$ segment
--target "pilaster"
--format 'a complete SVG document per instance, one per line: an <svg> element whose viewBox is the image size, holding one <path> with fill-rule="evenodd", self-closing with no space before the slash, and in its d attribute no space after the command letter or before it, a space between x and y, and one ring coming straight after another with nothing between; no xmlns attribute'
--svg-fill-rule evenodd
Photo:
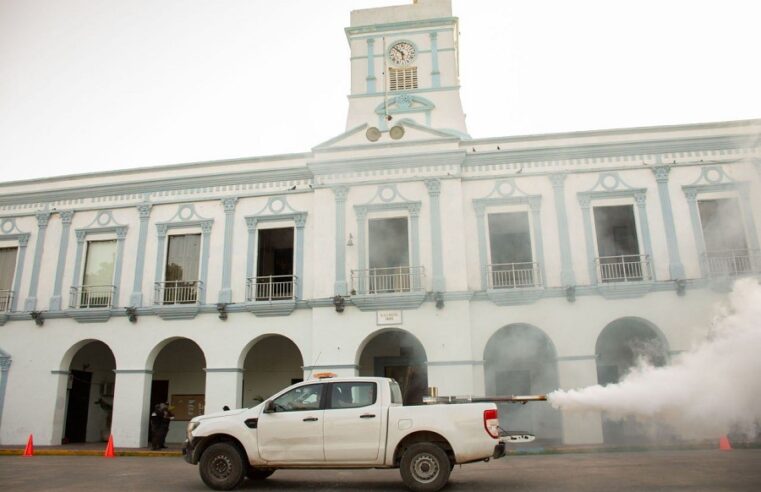
<svg viewBox="0 0 761 492"><path fill-rule="evenodd" d="M439 59L438 56L438 33L434 31L429 34L430 43L431 47L431 62L432 70L431 68L432 86L434 88L439 88L441 84L440 83Z"/></svg>
<svg viewBox="0 0 761 492"><path fill-rule="evenodd" d="M222 411L225 405L232 409L239 408L242 404L242 396L243 370L239 368L205 368L206 378L205 406L207 414Z"/></svg>
<svg viewBox="0 0 761 492"><path fill-rule="evenodd" d="M145 259L145 252L148 230L148 226L152 205L149 203L143 203L136 206L140 224L135 265L135 273L133 283L133 289L130 298L130 306L139 307L143 305L143 296L142 287Z"/></svg>
<svg viewBox="0 0 761 492"><path fill-rule="evenodd" d="M229 197L221 200L224 209L225 217L225 225L222 270L222 286L218 298L220 303L230 303L232 300L231 277L233 251L234 227L234 218L235 210L238 199L237 197Z"/></svg>
<svg viewBox="0 0 761 492"><path fill-rule="evenodd" d="M681 261L678 244L668 184L671 167L665 165L652 168L657 183L666 237L669 260L669 272L671 279L675 280L684 278L684 268Z"/></svg>
<svg viewBox="0 0 761 492"><path fill-rule="evenodd" d="M646 206L646 193L635 193L634 197L638 209L638 213L640 221L641 235L645 252L648 256L651 273L651 280L655 281L657 279L651 242L651 237L649 228L649 224Z"/></svg>
<svg viewBox="0 0 761 492"><path fill-rule="evenodd" d="M124 370L116 369L115 377L112 424L111 428L115 446L120 447L134 448L145 447L147 443L147 435L150 407L150 395L152 379L152 371L139 369L133 370Z"/></svg>
<svg viewBox="0 0 761 492"><path fill-rule="evenodd" d="M37 292L40 269L44 247L46 232L51 213L46 210L35 213L38 225L38 232L35 247L35 251L28 294L25 304L25 311L36 311L37 303Z"/></svg>
<svg viewBox="0 0 761 492"><path fill-rule="evenodd" d="M346 296L348 291L346 277L346 245L345 206L349 188L345 186L338 186L333 188L335 199L335 275L334 290L337 295Z"/></svg>
<svg viewBox="0 0 761 492"><path fill-rule="evenodd" d="M366 82L367 86L366 89L368 94L374 94L376 91L375 62L374 61L374 50L375 38L367 38L367 73Z"/></svg>
<svg viewBox="0 0 761 492"><path fill-rule="evenodd" d="M440 202L441 182L437 179L427 179L425 182L428 192L431 206L431 234L432 256L432 290L435 292L444 292L446 289L443 267L442 238L442 231L440 207Z"/></svg>
<svg viewBox="0 0 761 492"><path fill-rule="evenodd" d="M553 188L555 207L559 241L561 265L561 283L563 287L572 286L576 284L575 274L573 268L570 244L570 238L566 207L566 202L564 184L566 178L566 174L561 173L549 175Z"/></svg>
<svg viewBox="0 0 761 492"><path fill-rule="evenodd" d="M59 243L59 250L55 276L54 281L53 294L49 302L49 311L59 311L62 307L62 299L61 295L63 276L65 265L71 224L74 214L73 210L58 211L62 224L61 236Z"/></svg>

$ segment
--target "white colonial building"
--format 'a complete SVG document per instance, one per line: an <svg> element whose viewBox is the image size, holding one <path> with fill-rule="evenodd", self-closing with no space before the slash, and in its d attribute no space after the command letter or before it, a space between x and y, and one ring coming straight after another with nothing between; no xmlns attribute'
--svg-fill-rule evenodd
<svg viewBox="0 0 761 492"><path fill-rule="evenodd" d="M167 400L177 409L169 440L182 440L184 421L205 410L254 405L282 387L322 370L347 375L388 375L399 380L411 404L431 385L442 394L504 394L541 392L617 381L641 354L661 365L705 336L714 302L721 300L732 278L761 270L756 218L760 209L761 120L482 139L469 137L459 95L457 21L448 0L421 0L409 5L353 12L346 33L350 47L351 87L346 132L303 153L130 170L0 184L0 444L21 444L33 433L36 444L103 440L112 432L117 446L146 446L150 405ZM644 434L634 423L609 421L599 414L563 414L538 404L508 409L507 424L556 443L612 443Z"/></svg>

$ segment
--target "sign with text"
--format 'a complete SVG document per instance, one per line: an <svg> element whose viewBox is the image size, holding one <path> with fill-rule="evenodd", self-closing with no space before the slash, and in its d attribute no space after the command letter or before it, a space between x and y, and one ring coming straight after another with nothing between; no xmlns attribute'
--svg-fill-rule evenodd
<svg viewBox="0 0 761 492"><path fill-rule="evenodd" d="M189 420L196 416L204 414L205 400L205 395L201 394L191 395L172 395L170 404L173 408L173 412L176 420L181 421Z"/></svg>
<svg viewBox="0 0 761 492"><path fill-rule="evenodd" d="M381 326L388 325L402 325L402 310L385 310L383 311L377 311L376 314L377 318L376 319L377 325Z"/></svg>

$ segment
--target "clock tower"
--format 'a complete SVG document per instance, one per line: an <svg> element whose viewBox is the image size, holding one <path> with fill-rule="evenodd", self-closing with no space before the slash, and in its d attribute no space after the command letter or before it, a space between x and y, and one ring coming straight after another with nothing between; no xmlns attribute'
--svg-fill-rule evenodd
<svg viewBox="0 0 761 492"><path fill-rule="evenodd" d="M412 4L352 11L350 27L345 29L351 52L351 90L347 124L347 131L366 125L366 137L370 142L399 140L417 134L419 139L430 135L468 138L459 91L458 60L458 19L452 16L451 0L415 0Z"/></svg>

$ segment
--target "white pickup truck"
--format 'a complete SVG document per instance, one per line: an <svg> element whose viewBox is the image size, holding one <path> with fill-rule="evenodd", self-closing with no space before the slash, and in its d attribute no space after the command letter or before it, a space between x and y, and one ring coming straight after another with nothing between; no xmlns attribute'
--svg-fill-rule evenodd
<svg viewBox="0 0 761 492"><path fill-rule="evenodd" d="M469 403L450 405L403 406L400 388L393 379L373 377L326 378L307 381L288 387L256 407L194 417L189 423L183 452L187 463L198 464L202 480L212 489L229 490L238 486L245 477L254 480L265 479L278 469L315 468L399 468L404 483L413 491L435 491L444 487L455 464L484 461L505 456L505 443L500 440L497 408L494 403Z"/></svg>

